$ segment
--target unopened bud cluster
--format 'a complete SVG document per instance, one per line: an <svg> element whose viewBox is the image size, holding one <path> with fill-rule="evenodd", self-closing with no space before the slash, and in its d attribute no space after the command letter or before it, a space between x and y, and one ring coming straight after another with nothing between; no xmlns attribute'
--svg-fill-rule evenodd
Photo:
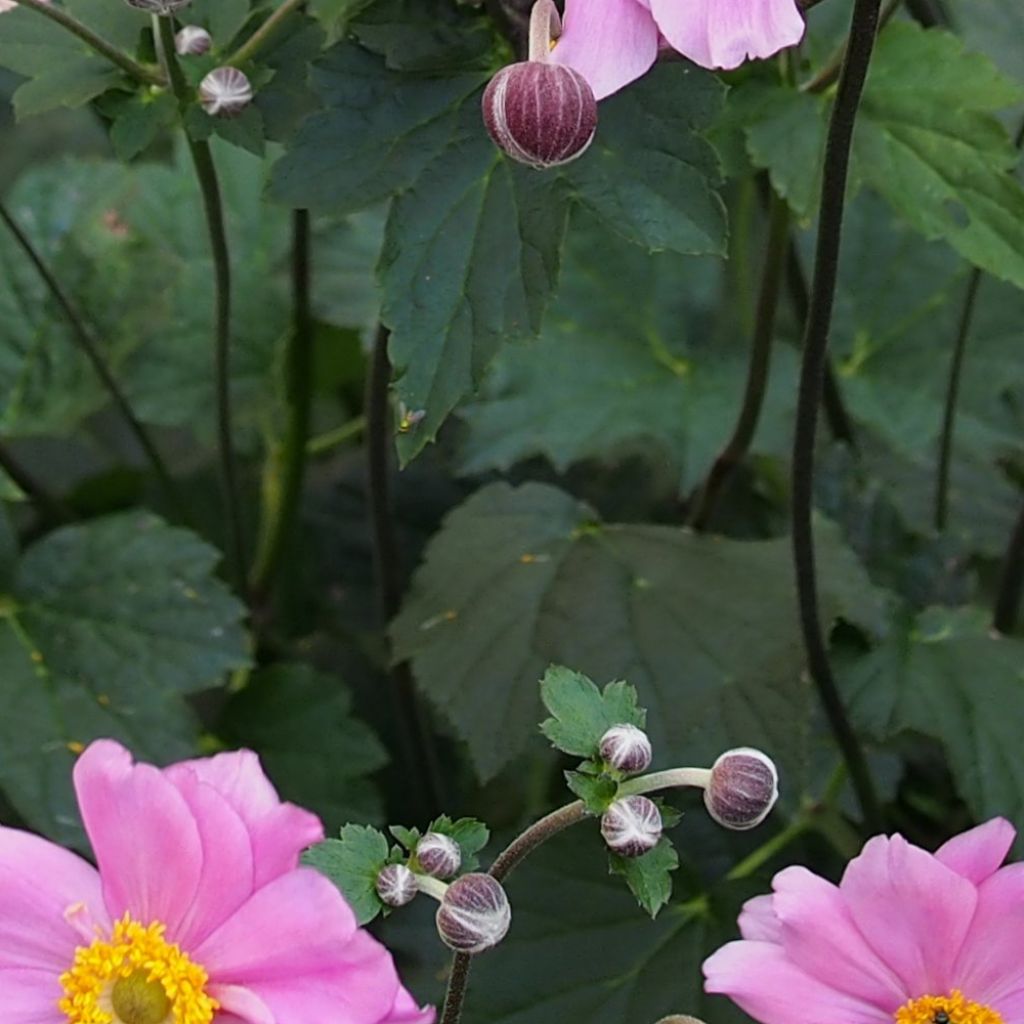
<svg viewBox="0 0 1024 1024"><path fill-rule="evenodd" d="M751 829L762 823L778 799L778 775L774 764L768 756L754 748L737 748L721 754L712 767L709 782L704 793L705 805L711 817L724 827L735 830Z"/></svg>

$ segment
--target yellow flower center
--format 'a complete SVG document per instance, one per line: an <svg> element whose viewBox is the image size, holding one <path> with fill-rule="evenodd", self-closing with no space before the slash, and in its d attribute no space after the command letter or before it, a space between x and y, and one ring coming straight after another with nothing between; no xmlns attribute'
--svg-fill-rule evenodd
<svg viewBox="0 0 1024 1024"><path fill-rule="evenodd" d="M114 925L110 939L97 938L90 946L77 947L72 967L59 979L65 993L58 1006L72 1024L211 1024L219 1003L205 992L208 974L176 945L164 939L165 926L159 922L144 926L126 915Z"/></svg>
<svg viewBox="0 0 1024 1024"><path fill-rule="evenodd" d="M895 1018L896 1024L1004 1024L1002 1016L995 1010L985 1005L965 999L961 991L954 989L949 996L925 996L909 1001L896 1012Z"/></svg>

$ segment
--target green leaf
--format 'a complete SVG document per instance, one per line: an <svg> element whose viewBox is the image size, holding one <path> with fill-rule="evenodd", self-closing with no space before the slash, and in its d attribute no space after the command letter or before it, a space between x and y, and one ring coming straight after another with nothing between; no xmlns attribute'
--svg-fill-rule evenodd
<svg viewBox="0 0 1024 1024"><path fill-rule="evenodd" d="M177 104L171 92L162 92L156 95L147 94L133 95L118 105L114 113L115 120L111 127L111 141L119 159L128 162L147 148L165 131L171 128L176 122L178 111Z"/></svg>
<svg viewBox="0 0 1024 1024"><path fill-rule="evenodd" d="M748 745L766 748L781 765L790 795L802 787L813 696L803 678L803 654L794 599L788 538L749 542L693 534L670 526L599 525L592 510L548 485L486 486L451 513L431 543L392 631L397 659L411 659L418 684L466 742L480 777L490 778L518 753L535 732L539 709L537 680L550 662L574 665L593 678L629 678L648 708L648 730L654 747L667 758L707 764L727 746ZM824 621L842 616L870 631L882 629L881 599L830 523L819 523L817 538Z"/></svg>
<svg viewBox="0 0 1024 1024"><path fill-rule="evenodd" d="M671 873L679 867L679 860L675 848L670 840L663 836L652 850L639 857L628 858L613 853L609 855L610 872L624 877L631 891L642 908L648 912L652 918L656 918L660 909L669 902L672 892Z"/></svg>
<svg viewBox="0 0 1024 1024"><path fill-rule="evenodd" d="M331 831L347 820L380 820L383 812L380 796L370 776L389 762L386 751L370 728L352 715L351 696L338 679L301 664L279 664L252 674L243 690L233 696L221 712L221 734L230 745L255 749L284 798L315 811Z"/></svg>
<svg viewBox="0 0 1024 1024"><path fill-rule="evenodd" d="M381 869L389 862L389 851L387 839L382 833L371 827L349 824L340 829L340 839L328 839L306 851L302 858L303 863L321 872L338 888L354 912L360 926L372 921L385 907L376 892L376 879Z"/></svg>
<svg viewBox="0 0 1024 1024"><path fill-rule="evenodd" d="M599 815L604 813L614 800L618 790L618 784L608 776L602 775L595 776L581 771L566 771L565 776L568 788L583 801L588 812L593 815Z"/></svg>
<svg viewBox="0 0 1024 1024"><path fill-rule="evenodd" d="M643 728L647 713L637 705L637 694L634 687L622 681L608 683L602 692L592 681L582 674L560 666L551 666L546 672L540 684L542 701L552 716L540 724L541 731L555 747L567 753L589 758L597 757L600 739L608 729L615 725L626 724Z"/></svg>
<svg viewBox="0 0 1024 1024"><path fill-rule="evenodd" d="M1019 822L1024 819L1024 767L1019 756L1024 717L1020 696L1024 685L1024 641L992 633L989 614L980 609L965 607L957 609L932 608L895 627L883 645L848 665L844 677L850 712L859 727L884 741L910 729L942 742L956 787L979 820L1001 814Z"/></svg>
<svg viewBox="0 0 1024 1024"><path fill-rule="evenodd" d="M422 835L418 829L414 828L411 829L400 826L394 825L389 827L389 831L394 838L410 853L414 851L417 844Z"/></svg>
<svg viewBox="0 0 1024 1024"><path fill-rule="evenodd" d="M0 785L26 822L63 842L80 840L70 778L74 752L98 736L122 739L140 757L161 762L193 753L197 728L181 696L218 685L223 674L247 663L247 641L240 623L244 609L212 574L219 554L186 531L169 527L154 517L133 512L61 529L28 548L18 561L0 615L0 696L7 711L0 719Z"/></svg>
<svg viewBox="0 0 1024 1024"><path fill-rule="evenodd" d="M475 870L479 862L478 854L485 848L490 838L490 832L486 825L474 818L461 818L454 821L445 814L430 823L428 830L446 835L455 840L461 851L461 861L460 874Z"/></svg>

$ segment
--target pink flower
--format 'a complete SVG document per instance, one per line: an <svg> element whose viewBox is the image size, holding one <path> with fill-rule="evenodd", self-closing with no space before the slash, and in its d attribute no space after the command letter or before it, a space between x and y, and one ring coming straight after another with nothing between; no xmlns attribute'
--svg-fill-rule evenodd
<svg viewBox="0 0 1024 1024"><path fill-rule="evenodd" d="M552 52L552 60L568 65L583 74L600 100L640 77L653 65L663 44L705 68L735 68L749 58L765 58L801 40L805 26L795 0L566 0L562 34Z"/></svg>
<svg viewBox="0 0 1024 1024"><path fill-rule="evenodd" d="M83 820L97 859L99 871L74 854L24 831L0 828L0 1001L4 1020L19 1024L388 1024L433 1021L432 1010L419 1010L399 983L389 952L357 926L352 912L334 886L313 870L298 866L301 849L323 838L320 822L308 812L279 800L252 752L244 751L176 764L165 770L134 762L128 752L112 740L92 743L75 764L74 781Z"/></svg>
<svg viewBox="0 0 1024 1024"><path fill-rule="evenodd" d="M918 1024L1022 1024L1024 1014L1024 863L999 868L1016 835L1010 823L998 817L949 841L933 855L897 836L871 838L836 886L801 867L787 868L773 878L773 895L757 897L745 904L739 923L743 940L727 944L704 963L707 992L726 994L761 1024Z"/></svg>

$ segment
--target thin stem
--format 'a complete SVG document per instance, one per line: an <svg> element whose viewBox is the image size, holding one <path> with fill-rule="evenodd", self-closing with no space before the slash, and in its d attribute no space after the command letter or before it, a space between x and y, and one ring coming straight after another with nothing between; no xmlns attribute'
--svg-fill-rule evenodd
<svg viewBox="0 0 1024 1024"><path fill-rule="evenodd" d="M949 478L958 399L967 341L969 336L982 277L982 271L975 267L971 272L966 289L951 360L941 430L934 502L934 524L937 531L944 531L948 520L948 504Z"/></svg>
<svg viewBox="0 0 1024 1024"><path fill-rule="evenodd" d="M623 797L673 788L697 788L706 789L710 782L711 770L700 768L676 768L645 775L627 780L618 787L617 796Z"/></svg>
<svg viewBox="0 0 1024 1024"><path fill-rule="evenodd" d="M438 879L428 875L416 874L415 879L418 890L428 895L439 902L442 901L445 894L448 888L448 884Z"/></svg>
<svg viewBox="0 0 1024 1024"><path fill-rule="evenodd" d="M847 51L847 42L843 42L835 51L815 76L801 86L801 91L815 94L824 92L838 81ZM886 4L878 18L877 31L881 30L894 15L904 0L886 0Z"/></svg>
<svg viewBox="0 0 1024 1024"><path fill-rule="evenodd" d="M390 333L382 323L377 330L366 381L365 410L366 420L367 500L371 529L379 614L382 627L386 628L399 610L402 593L402 578L392 514L390 454L394 442L388 396L391 371L387 350ZM420 804L433 810L442 807L440 774L429 728L417 698L408 664L395 665L390 674L391 696L399 742L404 752L409 784L417 790Z"/></svg>
<svg viewBox="0 0 1024 1024"><path fill-rule="evenodd" d="M731 436L715 460L692 506L689 523L695 530L705 530L721 489L747 454L756 432L769 380L772 348L779 294L784 270L789 227L789 210L786 201L773 192L770 200L768 233L745 389L741 408Z"/></svg>
<svg viewBox="0 0 1024 1024"><path fill-rule="evenodd" d="M1022 507L1017 519L1004 557L999 587L996 598L993 625L1000 633L1007 634L1014 630L1017 622L1024 584L1024 507Z"/></svg>
<svg viewBox="0 0 1024 1024"><path fill-rule="evenodd" d="M32 473L28 471L5 445L0 444L0 467L17 487L36 505L44 517L55 522L68 522L74 518L72 513L63 502L51 493Z"/></svg>
<svg viewBox="0 0 1024 1024"><path fill-rule="evenodd" d="M748 877L761 868L782 850L811 827L812 819L811 813L805 811L796 816L780 831L733 867L725 876L727 881L734 881Z"/></svg>
<svg viewBox="0 0 1024 1024"><path fill-rule="evenodd" d="M855 0L847 48L827 136L814 272L803 348L792 462L792 537L799 615L810 672L837 743L843 755L868 828L880 832L883 823L881 809L862 748L846 714L828 658L819 612L812 518L815 441L839 262L839 255L849 161L856 116L876 38L880 0Z"/></svg>
<svg viewBox="0 0 1024 1024"><path fill-rule="evenodd" d="M243 527L240 506L237 470L233 442L230 378L231 308L231 268L221 191L211 151L208 142L194 139L185 132L201 193L211 246L215 275L216 303L214 332L217 427L221 482L225 507L228 539L227 546L232 562L232 570L241 590L244 583ZM162 61L183 114L191 101L189 88L177 60L172 19L168 17L154 18Z"/></svg>
<svg viewBox="0 0 1024 1024"><path fill-rule="evenodd" d="M280 445L273 445L268 455L264 476L262 527L255 560L250 577L250 590L256 598L267 593L292 530L300 499L308 454L307 442L310 422L313 362L313 324L311 308L310 223L308 210L295 210L293 215L292 274L293 321L285 358L285 381L287 420L284 437Z"/></svg>
<svg viewBox="0 0 1024 1024"><path fill-rule="evenodd" d="M320 456L341 445L357 437L366 430L366 417L360 414L338 427L309 439L307 443L307 455L312 456Z"/></svg>
<svg viewBox="0 0 1024 1024"><path fill-rule="evenodd" d="M255 57L267 44L277 32L288 17L305 4L306 0L285 0L282 4L272 13L256 32L231 55L225 63L229 65L236 66Z"/></svg>
<svg viewBox="0 0 1024 1024"><path fill-rule="evenodd" d="M530 19L528 61L546 63L550 58L552 41L558 39L561 33L561 20L557 9L552 0L536 0L533 6Z"/></svg>
<svg viewBox="0 0 1024 1024"><path fill-rule="evenodd" d="M4 205L0 202L0 218L30 260L71 327L73 336L146 456L163 489L169 504L179 512L181 507L175 486L160 453L148 432L136 416L101 352L99 345L71 299L41 255Z"/></svg>
<svg viewBox="0 0 1024 1024"><path fill-rule="evenodd" d="M64 9L41 0L19 0L19 5L33 10L57 23L80 39L98 53L116 65L140 83L161 86L166 85L165 81L156 71L141 64L97 34L76 19Z"/></svg>

